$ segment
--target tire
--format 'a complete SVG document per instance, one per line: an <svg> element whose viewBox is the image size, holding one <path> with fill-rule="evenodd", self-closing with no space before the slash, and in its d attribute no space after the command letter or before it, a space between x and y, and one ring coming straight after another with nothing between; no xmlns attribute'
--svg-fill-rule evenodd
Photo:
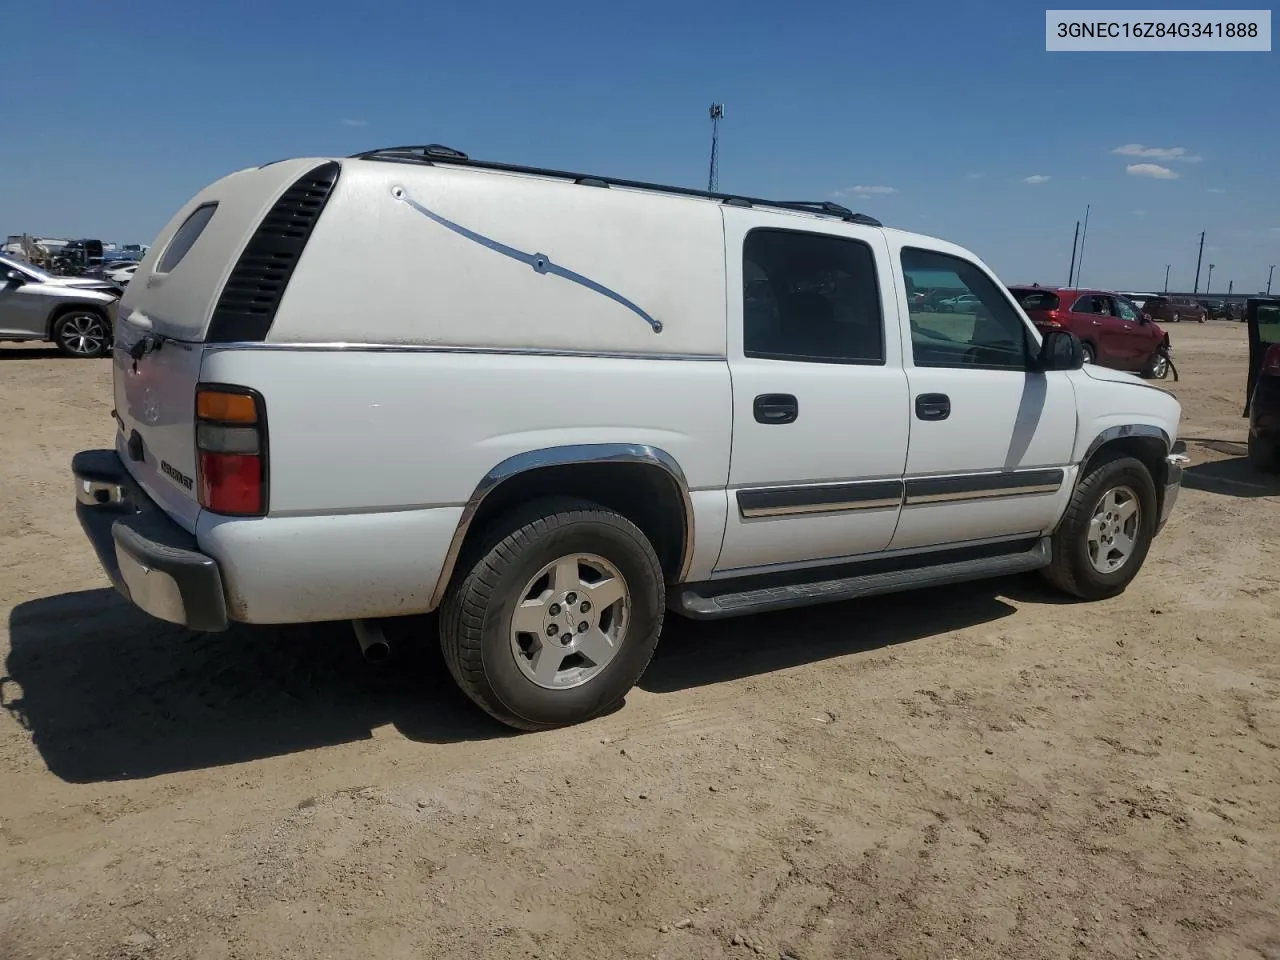
<svg viewBox="0 0 1280 960"><path fill-rule="evenodd" d="M81 359L90 359L102 357L110 351L112 339L109 321L99 313L86 309L71 309L59 316L52 325L51 338L59 351L65 356Z"/></svg>
<svg viewBox="0 0 1280 960"><path fill-rule="evenodd" d="M1171 321L1174 323L1180 323L1181 318L1179 313L1175 312L1172 316Z"/></svg>
<svg viewBox="0 0 1280 960"><path fill-rule="evenodd" d="M1089 342L1083 342L1082 348L1084 363L1088 364L1092 364L1096 363L1096 358L1095 349Z"/></svg>
<svg viewBox="0 0 1280 960"><path fill-rule="evenodd" d="M1041 572L1050 584L1069 595L1086 600L1100 600L1121 594L1140 570L1155 534L1157 503L1154 481L1144 464L1131 457L1117 455L1094 464L1079 484L1051 541L1051 564ZM1110 530L1111 544L1100 543L1096 552L1091 550L1090 537L1094 519L1107 513L1118 517L1130 499L1137 506L1133 524L1123 519L1115 526L1102 525L1104 538ZM1132 540L1132 547L1122 561L1112 569L1100 569L1093 558L1114 557L1123 547L1122 537ZM1129 495L1116 510L1107 498L1123 490Z"/></svg>
<svg viewBox="0 0 1280 960"><path fill-rule="evenodd" d="M1260 472L1269 473L1280 473L1280 445L1255 434L1251 432L1248 438L1248 459L1253 468Z"/></svg>
<svg viewBox="0 0 1280 960"><path fill-rule="evenodd" d="M1143 377L1151 379L1166 379L1169 373L1169 359L1163 350L1157 350L1150 357L1142 372Z"/></svg>
<svg viewBox="0 0 1280 960"><path fill-rule="evenodd" d="M622 515L587 501L561 499L538 501L503 518L480 537L479 545L459 568L463 578L451 588L441 608L440 637L444 658L458 686L479 706L505 725L522 730L541 730L583 722L604 713L621 701L644 673L656 648L665 610L665 583L659 560L647 537ZM622 581L622 598L593 605L581 595L615 577ZM519 631L514 620L518 606L528 611L523 619L537 630ZM576 631L567 649L562 640L571 631ZM586 633L577 629L589 622Z"/></svg>

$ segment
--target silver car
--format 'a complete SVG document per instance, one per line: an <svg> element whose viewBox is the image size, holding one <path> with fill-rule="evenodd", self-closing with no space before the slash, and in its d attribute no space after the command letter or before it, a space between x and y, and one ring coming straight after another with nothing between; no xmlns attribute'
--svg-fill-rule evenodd
<svg viewBox="0 0 1280 960"><path fill-rule="evenodd" d="M0 341L50 340L64 355L83 358L102 357L110 351L114 321L121 285L112 282L54 276L26 262L7 256L0 256Z"/></svg>

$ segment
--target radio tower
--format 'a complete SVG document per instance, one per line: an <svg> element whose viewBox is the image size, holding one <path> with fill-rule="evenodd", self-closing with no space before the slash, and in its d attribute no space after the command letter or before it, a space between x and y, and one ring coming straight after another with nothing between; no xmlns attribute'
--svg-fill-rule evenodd
<svg viewBox="0 0 1280 960"><path fill-rule="evenodd" d="M712 132L708 187L708 192L714 193L718 191L718 139L719 125L724 116L724 105L720 103L712 103L709 109L709 117L712 123Z"/></svg>

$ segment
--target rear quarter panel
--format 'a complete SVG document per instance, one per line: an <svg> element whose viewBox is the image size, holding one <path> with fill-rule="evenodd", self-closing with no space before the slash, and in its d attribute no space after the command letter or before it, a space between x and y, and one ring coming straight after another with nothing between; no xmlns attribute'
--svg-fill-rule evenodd
<svg viewBox="0 0 1280 960"><path fill-rule="evenodd" d="M731 427L729 371L724 360L653 360L418 350L292 348L264 345L254 348L207 348L201 379L253 387L264 396L269 427L270 516L256 520L232 520L205 513L200 517L199 541L223 566L233 616L259 623L402 614L426 610L463 507L489 471L514 455L560 446L599 443L650 444L670 454L684 471L695 505L695 573L713 566L723 536Z"/></svg>

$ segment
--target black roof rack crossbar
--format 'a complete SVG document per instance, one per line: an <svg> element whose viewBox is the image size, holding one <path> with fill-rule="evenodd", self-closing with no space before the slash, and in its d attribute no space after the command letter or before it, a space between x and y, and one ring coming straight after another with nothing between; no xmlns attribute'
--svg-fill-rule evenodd
<svg viewBox="0 0 1280 960"><path fill-rule="evenodd" d="M827 201L776 201L735 194L730 194L691 188L522 165L473 159L463 152L441 145L426 145L380 148L353 155L352 159L383 160L432 164L442 162L481 169L561 179L589 186L611 186L659 192L680 196L717 200L731 206L762 206L835 216L845 221L880 228L883 224L878 220L865 214L855 213L842 205Z"/></svg>

